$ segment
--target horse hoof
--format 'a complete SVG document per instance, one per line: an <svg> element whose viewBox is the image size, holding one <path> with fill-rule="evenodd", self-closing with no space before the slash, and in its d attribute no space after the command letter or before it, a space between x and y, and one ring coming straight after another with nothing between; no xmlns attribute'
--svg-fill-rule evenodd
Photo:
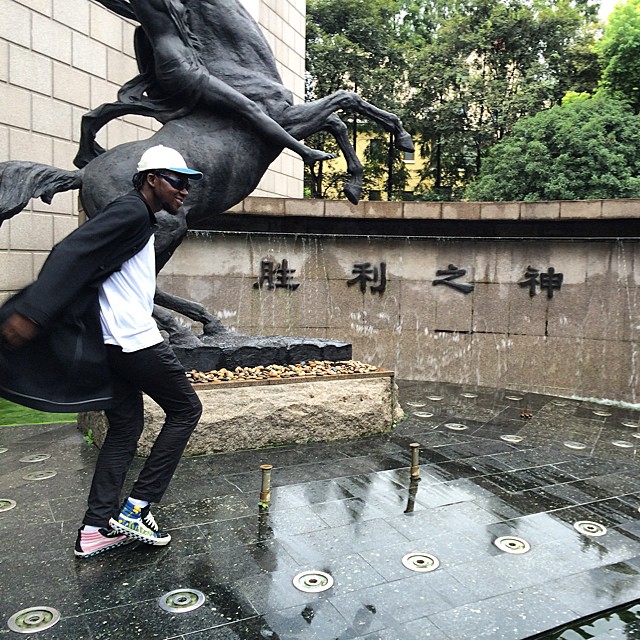
<svg viewBox="0 0 640 640"><path fill-rule="evenodd" d="M344 186L343 191L347 198L352 204L357 205L361 197L362 191L362 187L356 185L348 184Z"/></svg>
<svg viewBox="0 0 640 640"><path fill-rule="evenodd" d="M395 141L395 145L397 149L407 152L414 153L415 149L412 139L409 133L406 131L396 136Z"/></svg>

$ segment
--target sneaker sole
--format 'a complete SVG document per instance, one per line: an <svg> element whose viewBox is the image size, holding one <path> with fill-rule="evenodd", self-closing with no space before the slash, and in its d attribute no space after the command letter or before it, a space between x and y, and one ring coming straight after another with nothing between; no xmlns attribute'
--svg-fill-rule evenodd
<svg viewBox="0 0 640 640"><path fill-rule="evenodd" d="M117 548L127 544L131 544L132 540L126 539L118 542L91 552L79 552L74 549L74 555L79 558L87 558L95 556L100 554Z"/></svg>
<svg viewBox="0 0 640 640"><path fill-rule="evenodd" d="M116 520L112 518L110 521L110 525L112 529L132 539L154 546L166 546L171 540L171 536L167 534L166 537L159 538L155 537L146 536L143 534L133 531L121 524Z"/></svg>

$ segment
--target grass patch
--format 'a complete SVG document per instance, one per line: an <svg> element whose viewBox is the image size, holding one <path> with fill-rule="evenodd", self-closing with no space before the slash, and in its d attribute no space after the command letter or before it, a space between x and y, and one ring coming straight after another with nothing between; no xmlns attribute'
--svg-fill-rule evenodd
<svg viewBox="0 0 640 640"><path fill-rule="evenodd" d="M16 404L4 399L0 398L0 427L5 426L14 426L76 422L77 418L77 413L51 413L39 411Z"/></svg>

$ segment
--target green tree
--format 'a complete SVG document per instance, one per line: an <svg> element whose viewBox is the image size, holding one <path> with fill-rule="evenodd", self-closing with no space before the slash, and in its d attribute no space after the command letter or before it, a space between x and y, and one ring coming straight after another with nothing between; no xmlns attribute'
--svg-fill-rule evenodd
<svg viewBox="0 0 640 640"><path fill-rule="evenodd" d="M494 147L484 163L479 177L466 188L465 197L470 200L518 200L531 201L565 199L569 200L640 197L640 155L637 150L640 144L640 120L625 103L604 97L576 96L562 104L521 120L513 127L513 131Z"/></svg>
<svg viewBox="0 0 640 640"><path fill-rule="evenodd" d="M404 30L415 35L405 38L413 45L408 64L411 96L407 109L411 128L418 133L424 146L431 151L430 162L423 176L429 189L458 198L465 184L478 173L488 149L508 134L519 119L558 103L567 90L588 91L595 87L598 77L597 59L590 48L596 33L593 24L596 7L586 0L579 4L565 0L511 1L491 0L435 0L428 4L419 0L405 2Z"/></svg>
<svg viewBox="0 0 640 640"><path fill-rule="evenodd" d="M600 55L602 67L601 89L605 94L615 98L624 100L631 104L637 114L640 110L640 0L628 0L623 4L617 5L609 17L602 39L598 41L595 47L596 52Z"/></svg>
<svg viewBox="0 0 640 640"><path fill-rule="evenodd" d="M396 0L307 0L307 15L306 100L312 100L342 89L354 91L380 108L402 115L403 97L407 85L404 70L403 44L400 35L400 2ZM307 168L305 176L307 186L314 197L323 197L343 176L325 165L313 171ZM352 114L340 114L349 128L354 146L361 132L368 138L378 131L376 126L358 119ZM334 144L327 133L319 133L305 141L312 146L329 150Z"/></svg>

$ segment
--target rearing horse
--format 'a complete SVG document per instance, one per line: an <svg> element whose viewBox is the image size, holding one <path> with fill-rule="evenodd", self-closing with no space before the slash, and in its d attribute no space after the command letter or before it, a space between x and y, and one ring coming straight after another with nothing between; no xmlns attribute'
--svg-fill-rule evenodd
<svg viewBox="0 0 640 640"><path fill-rule="evenodd" d="M0 223L23 209L31 198L38 197L48 203L56 193L78 188L85 211L91 216L130 187L137 161L147 147L161 143L179 150L189 165L202 171L206 179L195 184L179 216L160 215L156 245L158 270L163 266L185 237L188 229L197 227L199 221L224 212L251 194L271 163L287 145L311 163L324 158L322 154L296 142L322 130L333 134L345 157L350 180L344 187L345 196L355 204L361 196L363 168L350 142L346 126L334 113L339 110L353 111L376 122L394 134L397 149L413 150L413 145L399 118L366 102L359 95L342 90L310 103L294 105L292 94L282 83L273 54L258 25L238 0L99 0L106 7L142 23L136 31L136 55L141 74L123 86L118 101L103 105L83 116L80 148L74 164L81 168L73 172L35 163L11 161L0 164ZM94 142L96 134L111 119L128 113L152 116L165 124L148 140L129 142L106 151ZM175 18L183 45L192 38L194 60L187 61L197 75L192 88L185 92L179 91L193 76L181 78L183 60L166 61L165 41L154 31L149 10L163 7ZM188 316L200 321L213 333L220 324L199 305L187 307ZM157 303L176 309L176 300L158 291ZM173 70L174 91L168 95Z"/></svg>

